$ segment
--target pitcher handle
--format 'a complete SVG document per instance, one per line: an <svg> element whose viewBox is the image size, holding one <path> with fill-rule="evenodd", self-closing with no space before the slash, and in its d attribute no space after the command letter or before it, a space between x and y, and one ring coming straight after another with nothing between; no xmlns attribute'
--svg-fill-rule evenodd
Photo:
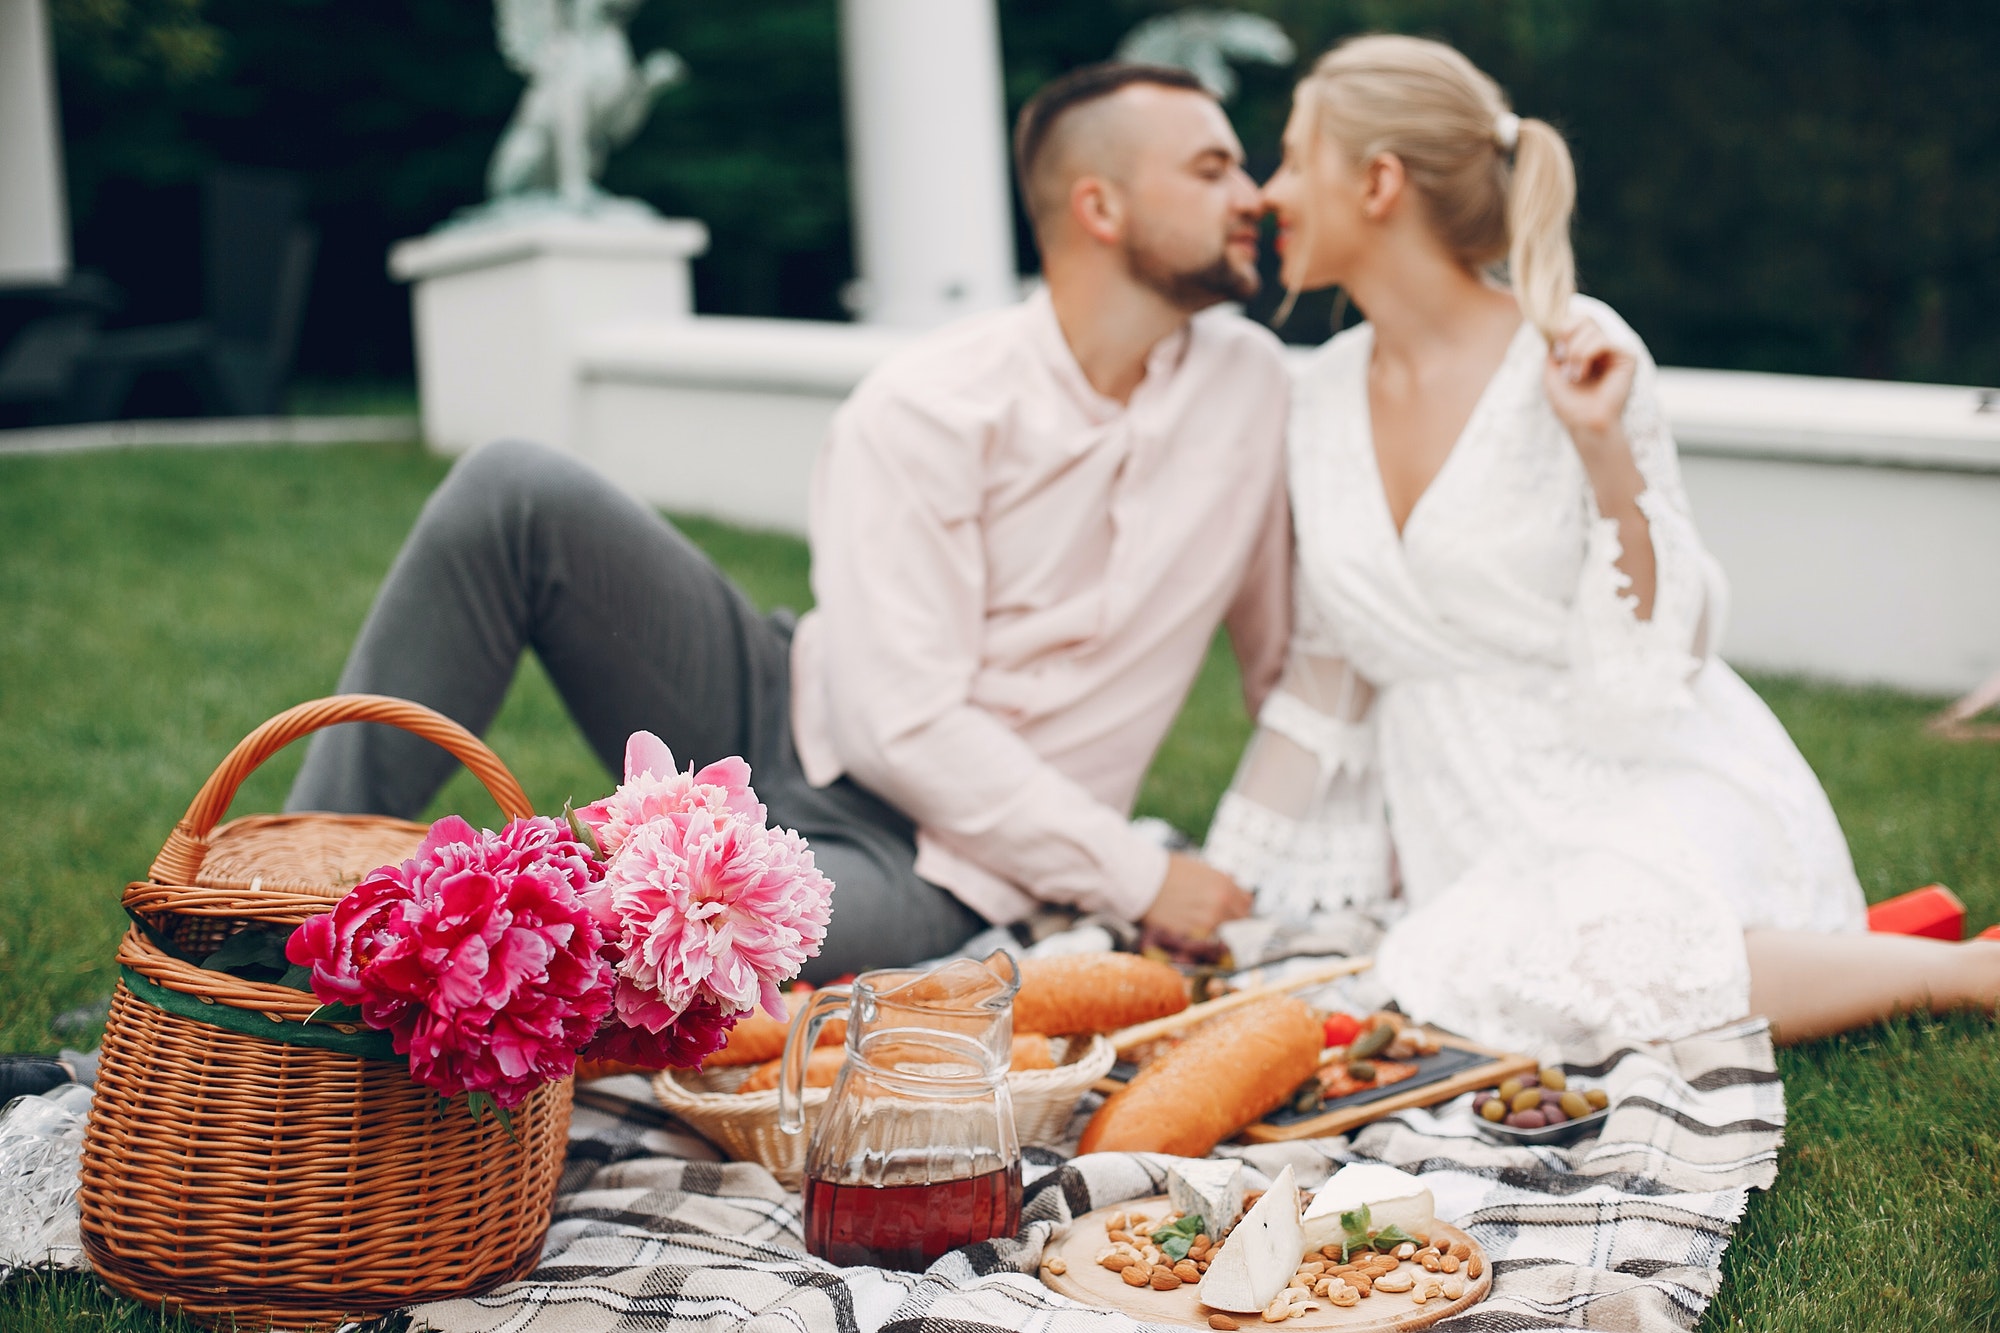
<svg viewBox="0 0 2000 1333"><path fill-rule="evenodd" d="M785 1134L797 1134L803 1131L805 1121L804 1082L808 1061L823 1026L833 1015L831 1011L836 1004L845 1005L851 1000L852 987L848 985L827 986L815 992L793 1020L781 1060L779 1127Z"/></svg>

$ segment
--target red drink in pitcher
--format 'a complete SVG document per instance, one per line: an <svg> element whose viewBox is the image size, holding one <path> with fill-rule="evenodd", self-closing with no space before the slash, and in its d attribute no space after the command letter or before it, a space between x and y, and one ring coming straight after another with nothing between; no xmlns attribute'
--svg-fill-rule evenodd
<svg viewBox="0 0 2000 1333"><path fill-rule="evenodd" d="M834 1184L809 1176L804 1193L807 1251L840 1266L862 1265L921 1272L949 1249L996 1237L1012 1237L1019 1229L1022 1187L1019 1160L1010 1166L981 1175L940 1183L887 1186Z"/></svg>

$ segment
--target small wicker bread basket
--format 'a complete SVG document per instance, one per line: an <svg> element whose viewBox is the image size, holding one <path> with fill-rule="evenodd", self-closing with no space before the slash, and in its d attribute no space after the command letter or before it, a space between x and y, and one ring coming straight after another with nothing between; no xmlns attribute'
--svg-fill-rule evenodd
<svg viewBox="0 0 2000 1333"><path fill-rule="evenodd" d="M210 778L168 838L146 881L129 886L122 901L137 923L126 935L83 1152L79 1198L84 1246L96 1273L120 1293L238 1330L331 1328L421 1301L473 1294L526 1274L538 1259L566 1146L572 1092L569 1082L541 1087L512 1117L511 1135L490 1115L475 1124L462 1097L448 1104L412 1081L406 1062L355 1053L356 1044L381 1037L357 1026L307 1022L320 1006L310 994L202 968L199 961L246 927L292 927L330 907L370 870L412 855L427 830L402 819L314 814L248 817L215 827L246 775L284 745L322 727L353 720L393 724L442 745L478 776L509 818L531 813L523 790L486 746L451 720L407 701L355 694L306 703L273 718L239 744Z"/></svg>
<svg viewBox="0 0 2000 1333"><path fill-rule="evenodd" d="M818 1113L831 1091L824 1087L805 1089L806 1131L792 1136L778 1129L779 1091L771 1090L740 1094L734 1090L751 1072L747 1067L699 1073L683 1070L664 1070L653 1079L657 1102L711 1142L731 1160L756 1162L766 1167L789 1190L801 1189L806 1147ZM1111 1043L1101 1035L1088 1038L1070 1038L1055 1068L1011 1072L1006 1075L1018 1141L1022 1144L1059 1144L1080 1097L1110 1071L1116 1057Z"/></svg>

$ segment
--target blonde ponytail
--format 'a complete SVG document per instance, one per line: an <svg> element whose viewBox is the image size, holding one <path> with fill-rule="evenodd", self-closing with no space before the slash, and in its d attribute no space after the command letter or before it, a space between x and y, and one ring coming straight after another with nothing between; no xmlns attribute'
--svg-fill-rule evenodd
<svg viewBox="0 0 2000 1333"><path fill-rule="evenodd" d="M1523 315L1551 342L1565 328L1576 283L1569 228L1575 197L1574 167L1562 135L1545 121L1514 116L1497 84L1454 48L1425 38L1378 34L1351 38L1321 57L1299 88L1300 103L1314 107L1314 132L1338 146L1350 162L1361 165L1380 153L1396 154L1425 206L1427 218L1446 247L1471 269L1497 268L1503 260Z"/></svg>
<svg viewBox="0 0 2000 1333"><path fill-rule="evenodd" d="M1574 168L1566 143L1558 131L1541 120L1522 119L1508 193L1509 273L1515 295L1525 317L1552 343L1568 325L1571 300L1577 291L1570 227L1576 192Z"/></svg>

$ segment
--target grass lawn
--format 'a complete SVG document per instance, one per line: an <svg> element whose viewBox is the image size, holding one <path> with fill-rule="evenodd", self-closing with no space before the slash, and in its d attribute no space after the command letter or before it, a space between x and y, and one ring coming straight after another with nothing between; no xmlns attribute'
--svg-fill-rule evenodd
<svg viewBox="0 0 2000 1333"><path fill-rule="evenodd" d="M139 876L214 763L251 727L287 705L328 692L377 583L444 463L407 448L132 453L0 460L0 802L13 831L0 862L0 1050L55 1050L52 1018L109 994L124 882ZM1780 1054L1792 1119L1777 1188L1754 1199L1726 1259L1724 1289L1702 1323L1704 1330L1969 1329L2000 1327L2000 1034L1987 1018L1910 1020ZM2000 748L1941 744L1919 731L1935 700L1762 678L1756 681L1830 789L1871 899L1941 880L1966 899L1976 928L2000 921ZM1139 802L1199 836L1248 731L1226 649L1212 654ZM576 735L538 666L527 662L490 739L543 810L603 793L610 780ZM101 1293L83 1281L27 1277L0 1289L0 1330L180 1330L192 1328ZM799 542L692 521L685 527L761 604L805 605L807 559ZM239 811L277 809L302 752L294 746L246 783ZM461 774L439 805L491 820L493 805Z"/></svg>

